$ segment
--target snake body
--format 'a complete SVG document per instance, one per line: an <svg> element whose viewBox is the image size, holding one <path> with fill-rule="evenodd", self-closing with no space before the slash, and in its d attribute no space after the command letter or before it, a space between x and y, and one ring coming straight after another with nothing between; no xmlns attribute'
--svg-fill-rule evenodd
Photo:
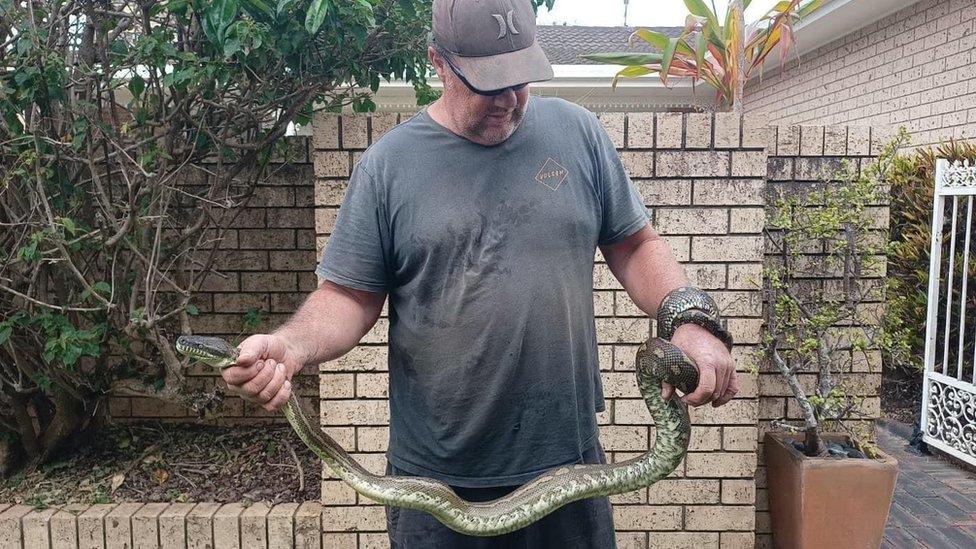
<svg viewBox="0 0 976 549"><path fill-rule="evenodd" d="M520 529L573 501L622 493L648 486L671 473L685 455L690 437L690 422L686 406L675 395L665 401L660 394L661 383L669 383L685 393L693 391L698 381L697 368L680 350L663 339L651 338L639 347L636 356L636 372L638 385L655 425L656 431L653 449L637 457L613 464L561 466L540 476L503 497L489 502L469 502L461 498L446 484L429 478L405 476L383 476L374 474L362 467L332 438L304 415L296 393L292 392L283 412L291 426L308 447L325 462L335 474L362 495L381 504L425 511L458 533L476 536L493 536ZM199 336L181 336L175 345L179 352L220 369L233 365L238 358L238 350L219 338Z"/></svg>

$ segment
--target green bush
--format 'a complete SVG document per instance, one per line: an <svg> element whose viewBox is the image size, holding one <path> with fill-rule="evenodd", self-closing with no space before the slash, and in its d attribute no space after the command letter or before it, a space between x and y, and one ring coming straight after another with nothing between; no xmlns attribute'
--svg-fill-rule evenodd
<svg viewBox="0 0 976 549"><path fill-rule="evenodd" d="M887 295L886 325L896 344L884 354L884 368L903 377L916 378L922 372L926 331L931 233L936 159L947 159L951 161L976 161L976 144L950 141L934 149L926 149L895 157L891 172L890 247L888 257L889 285ZM957 242L954 279L957 283L962 275L962 248L965 236L965 223L959 222L956 231ZM971 297L976 288L976 257L971 254L968 281ZM947 244L952 230L950 207L943 229L943 241ZM976 301L971 298L966 305L966 318L976 320ZM942 293L938 307L941 327L944 320L946 295ZM941 362L943 340L940 333L937 343L937 362ZM966 342L965 356L973 356L973 337ZM958 305L960 296L958 285L954 283L953 303ZM950 361L954 360L957 349L953 345L950 349ZM965 202L961 201L960 213L963 222ZM947 266L943 266L943 278L947 275ZM949 252L946 245L943 257Z"/></svg>

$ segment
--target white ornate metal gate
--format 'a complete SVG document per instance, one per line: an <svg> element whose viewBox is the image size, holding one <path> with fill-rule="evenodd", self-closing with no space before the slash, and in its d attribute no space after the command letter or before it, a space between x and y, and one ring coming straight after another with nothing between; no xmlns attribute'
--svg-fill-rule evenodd
<svg viewBox="0 0 976 549"><path fill-rule="evenodd" d="M971 318L968 335L966 313L967 305L976 298L968 293L970 285L976 286L976 276L971 276L970 249L974 197L976 193L976 165L955 163L939 160L936 165L925 353L925 365L921 422L925 442L964 461L976 464L976 344L976 318ZM951 221L951 230L943 235L947 216ZM962 247L957 242L958 233L964 233ZM971 270L976 274L976 256Z"/></svg>

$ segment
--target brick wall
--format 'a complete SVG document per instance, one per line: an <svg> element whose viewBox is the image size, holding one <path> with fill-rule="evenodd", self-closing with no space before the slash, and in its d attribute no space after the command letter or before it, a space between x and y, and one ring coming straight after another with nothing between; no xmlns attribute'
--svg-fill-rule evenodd
<svg viewBox="0 0 976 549"><path fill-rule="evenodd" d="M694 409L694 433L688 458L671 477L648 489L612 498L620 547L642 547L664 545L749 547L753 545L758 398L757 376L749 371L755 361L750 356L759 340L761 304L753 282L761 274L764 190L767 161L764 130L729 114L709 115L686 114L615 113L599 115L641 195L653 214L653 223L668 241L694 283L710 290L725 310L737 344L734 351L742 382L742 393L725 407ZM637 389L632 368L637 345L648 335L648 318L631 302L598 253L595 266L593 298L607 411L600 414L601 440L611 461L621 461L647 450L654 432ZM386 318L382 319L361 345L347 356L321 366L321 413L323 425L367 467L378 473L384 471L389 415L386 389ZM322 116L315 121L316 225L319 248L325 245L343 196L349 172L361 151L399 121L396 114L370 117ZM343 543L362 547L385 542L384 508L371 504L326 472L323 482L323 503L335 519L322 525Z"/></svg>
<svg viewBox="0 0 976 549"><path fill-rule="evenodd" d="M243 325L244 315L250 311L260 315L261 321L256 330L260 332L272 330L290 316L310 290L317 286L314 270L316 264L313 197L314 181L309 155L310 139L306 137L289 138L289 163L271 164L267 175L258 184L252 197L230 225L219 245L214 274L209 275L191 302L199 308L199 315L191 318L191 325L195 333L221 336L236 343L252 332ZM116 397L109 400L110 414L116 420L155 419L182 421L191 421L196 415L184 407L150 398ZM212 414L210 422L226 424L265 421L284 421L278 413L271 414L230 394ZM317 414L318 372L310 366L295 378L294 385L313 414ZM209 366L195 364L190 366L188 384L191 388L205 391L226 386ZM191 177L186 183L191 191L196 188Z"/></svg>
<svg viewBox="0 0 976 549"><path fill-rule="evenodd" d="M949 138L976 138L976 4L971 0L922 0L861 29L818 48L789 63L781 74L777 68L766 72L761 81L755 80L746 88L745 112L766 112L775 125L836 124L907 127L916 145L930 145Z"/></svg>

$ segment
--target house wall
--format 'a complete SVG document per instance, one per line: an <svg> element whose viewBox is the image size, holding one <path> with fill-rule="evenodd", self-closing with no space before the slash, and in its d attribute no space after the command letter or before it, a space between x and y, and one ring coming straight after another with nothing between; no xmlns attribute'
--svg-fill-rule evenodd
<svg viewBox="0 0 976 549"><path fill-rule="evenodd" d="M835 124L906 127L917 146L932 145L951 138L976 140L976 3L972 0L922 0L874 23L805 54L798 60L791 60L781 72L778 65L760 78L756 78L746 87L745 112L765 112L773 125Z"/></svg>

